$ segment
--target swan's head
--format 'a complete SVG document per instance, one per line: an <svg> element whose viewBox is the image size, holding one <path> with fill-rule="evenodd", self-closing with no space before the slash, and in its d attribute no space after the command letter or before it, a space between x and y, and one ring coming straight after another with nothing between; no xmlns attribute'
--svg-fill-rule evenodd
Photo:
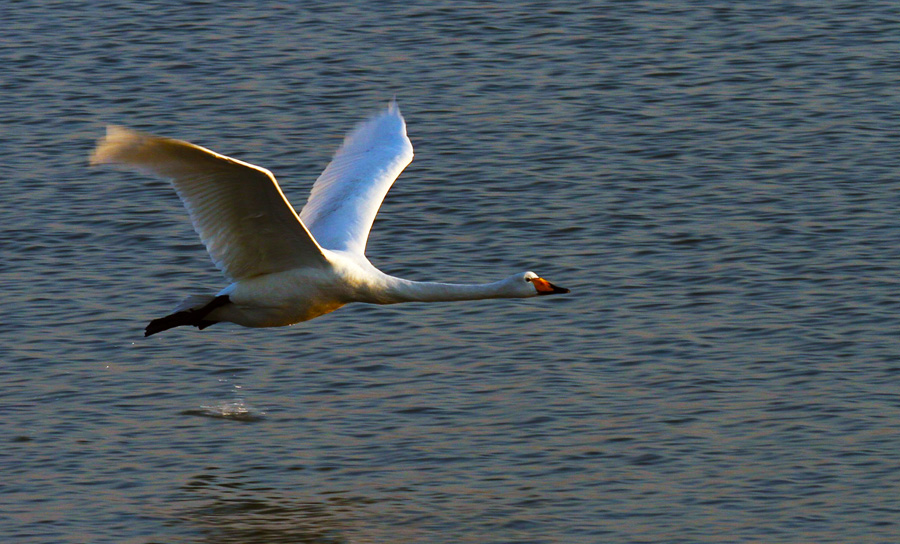
<svg viewBox="0 0 900 544"><path fill-rule="evenodd" d="M507 280L516 294L522 297L529 297L541 295L545 295L569 293L569 289L558 287L534 273L529 271L511 277Z"/></svg>

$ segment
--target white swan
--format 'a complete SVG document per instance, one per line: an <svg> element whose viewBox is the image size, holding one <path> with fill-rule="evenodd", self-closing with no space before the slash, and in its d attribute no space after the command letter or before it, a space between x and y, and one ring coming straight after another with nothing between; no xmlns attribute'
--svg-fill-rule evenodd
<svg viewBox="0 0 900 544"><path fill-rule="evenodd" d="M352 302L383 304L525 297L568 292L527 271L493 283L476 285L410 281L388 275L373 267L364 254L368 234L379 207L392 183L414 157L404 120L394 100L386 109L350 132L328 166L315 182L308 200L298 217L269 171L189 143L110 126L92 154L91 164L121 164L171 180L189 213L194 226L216 265L232 283L216 295L190 296L169 315L149 322L145 337L184 324L202 329L223 320L250 327L284 326L312 319Z"/></svg>

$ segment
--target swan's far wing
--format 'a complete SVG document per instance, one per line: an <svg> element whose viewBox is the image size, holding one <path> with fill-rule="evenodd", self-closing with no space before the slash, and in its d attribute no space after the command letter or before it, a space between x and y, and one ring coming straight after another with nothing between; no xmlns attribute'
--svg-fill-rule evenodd
<svg viewBox="0 0 900 544"><path fill-rule="evenodd" d="M190 215L193 225L217 267L233 281L300 267L321 265L326 262L321 250L286 199L272 174L268 170L221 155L207 149L182 141L158 137L111 125L91 156L91 164L121 164L171 180Z"/></svg>
<svg viewBox="0 0 900 544"><path fill-rule="evenodd" d="M314 184L308 201L300 213L301 218L320 245L328 249L349 251L364 254L369 231L384 198L394 181L413 158L413 148L407 136L405 122L396 104L393 100L387 109L362 124L348 135L330 163Z"/></svg>

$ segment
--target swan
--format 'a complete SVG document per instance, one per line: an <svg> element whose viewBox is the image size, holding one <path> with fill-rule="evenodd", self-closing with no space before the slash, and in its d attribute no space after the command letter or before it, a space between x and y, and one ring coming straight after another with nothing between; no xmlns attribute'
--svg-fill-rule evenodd
<svg viewBox="0 0 900 544"><path fill-rule="evenodd" d="M167 316L150 321L145 330L145 337L179 326L194 326L201 330L221 321L249 327L272 327L292 325L329 313L351 302L382 304L470 300L494 298L521 298L569 292L528 271L488 284L464 284L412 281L385 274L370 263L365 254L367 238L378 209L394 181L413 158L413 149L396 99L388 107L354 129L347 137L313 186L307 203L297 215L270 171L190 143L110 125L90 157L90 164L116 164L171 180L213 262L231 283L217 294L190 295Z"/></svg>

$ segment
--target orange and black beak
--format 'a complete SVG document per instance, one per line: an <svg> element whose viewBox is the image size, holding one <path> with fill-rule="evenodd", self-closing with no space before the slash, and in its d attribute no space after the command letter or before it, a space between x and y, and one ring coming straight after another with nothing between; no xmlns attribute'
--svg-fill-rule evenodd
<svg viewBox="0 0 900 544"><path fill-rule="evenodd" d="M535 278L531 280L535 287L539 295L561 294L570 292L569 289L558 287L546 280L541 278Z"/></svg>

